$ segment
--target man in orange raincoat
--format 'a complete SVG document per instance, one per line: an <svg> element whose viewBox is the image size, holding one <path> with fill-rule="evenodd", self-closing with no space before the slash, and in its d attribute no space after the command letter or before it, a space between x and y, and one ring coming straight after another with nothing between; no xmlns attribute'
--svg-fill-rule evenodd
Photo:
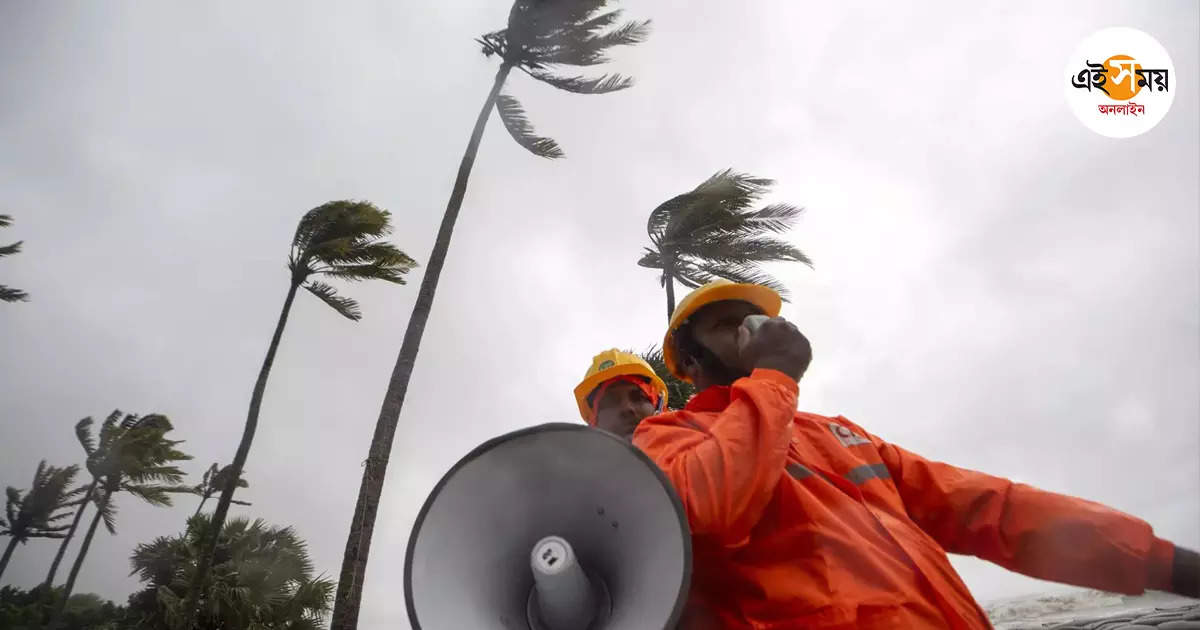
<svg viewBox="0 0 1200 630"><path fill-rule="evenodd" d="M1149 588L1200 597L1200 555L1156 537L1148 523L1104 506L926 459L884 441L846 419L796 411L798 384L812 359L809 342L794 325L779 317L780 296L766 287L717 281L691 292L674 311L663 346L666 364L673 373L696 384L698 392L683 409L647 418L638 425L632 440L666 472L684 503L694 538L693 598L716 612L723 627L781 630L819 628L990 628L989 621L949 562L947 552L973 555L1033 577L1133 595ZM754 313L770 317L751 333L743 320Z"/></svg>

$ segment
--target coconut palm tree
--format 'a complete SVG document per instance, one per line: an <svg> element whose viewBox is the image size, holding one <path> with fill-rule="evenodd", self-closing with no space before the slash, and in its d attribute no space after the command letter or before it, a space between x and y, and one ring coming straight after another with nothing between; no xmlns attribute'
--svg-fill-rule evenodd
<svg viewBox="0 0 1200 630"><path fill-rule="evenodd" d="M483 35L477 40L486 58L497 57L499 65L490 90L477 117L452 190L384 398L365 465L356 506L350 524L330 630L350 630L356 627L362 588L375 521L392 444L408 386L472 168L486 124L494 108L514 141L535 155L552 159L564 156L554 139L537 136L518 100L502 91L513 68L536 80L565 91L584 94L602 94L632 87L632 78L616 74L587 77L572 74L571 67L592 67L608 62L611 48L643 42L649 33L649 21L621 21L621 10L606 10L607 0L518 0L511 7L506 28Z"/></svg>
<svg viewBox="0 0 1200 630"><path fill-rule="evenodd" d="M336 294L335 288L315 278L338 279L351 282L378 280L405 285L404 275L418 263L383 238L391 233L390 213L364 201L332 201L311 210L301 218L292 241L288 264L291 274L284 304L253 389L242 437L224 482L212 517L216 525L212 531L219 531L225 519L241 476L256 431L260 409L268 378L295 295L301 286L346 318L356 321L362 316L355 300ZM204 575L209 562L202 555L197 580ZM207 542L210 558L216 543L215 539Z"/></svg>
<svg viewBox="0 0 1200 630"><path fill-rule="evenodd" d="M0 284L0 301L8 302L25 301L28 299L28 295L25 291ZM23 241L19 241L5 246L0 246L0 258L9 255L19 253ZM12 216L0 214L0 227L6 227L12 224Z"/></svg>
<svg viewBox="0 0 1200 630"><path fill-rule="evenodd" d="M318 629L329 610L333 592L333 582L314 576L306 545L292 529L268 526L260 519L251 522L243 518L233 518L226 522L218 537L217 559L203 581L199 600L200 610L195 627L199 630L215 630L229 628L287 629L291 630ZM212 536L212 523L208 515L200 514L189 519L186 533L178 536L157 538L150 543L138 545L131 558L132 573L148 586L130 598L132 612L140 616L142 627L177 628L184 622L182 612L183 596L196 572L201 543Z"/></svg>
<svg viewBox="0 0 1200 630"><path fill-rule="evenodd" d="M221 467L215 461L210 468L204 473L201 484L194 485L191 492L202 498L193 516L198 515L206 502L210 498L224 487L232 470L232 465ZM237 480L236 487L241 488L249 487L245 478ZM231 503L244 506L249 506L252 504L234 499Z"/></svg>
<svg viewBox="0 0 1200 630"><path fill-rule="evenodd" d="M44 460L39 463L29 490L25 493L11 486L7 487L6 508L6 518L0 518L0 535L8 535L10 539L0 559L0 576L2 576L18 543L25 544L30 538L62 538L66 536L64 532L70 526L57 523L71 515L69 510L73 498L80 492L70 488L79 466L58 467L48 466Z"/></svg>
<svg viewBox="0 0 1200 630"><path fill-rule="evenodd" d="M91 503L100 480L93 476L90 483L79 490L81 496L75 504L75 513L71 523L59 546L43 584L48 591L52 587L55 576L71 540L72 540L87 506ZM75 426L75 434L86 454L89 458L96 449L95 441L91 433L91 427L94 422L90 416L79 421ZM106 419L102 426L116 425L122 415L121 410L114 410Z"/></svg>
<svg viewBox="0 0 1200 630"><path fill-rule="evenodd" d="M97 510L86 533L48 628L54 630L62 619L63 607L69 599L99 523L103 521L110 534L115 534L116 510L114 499L118 493L129 493L154 506L168 507L172 505L170 493L191 493L191 487L180 485L185 474L175 465L192 457L175 449L181 442L164 437L174 428L165 416L152 414L140 417L130 414L120 421L106 421L100 430L98 444L86 439L85 446L88 450L87 469L99 482L94 498Z"/></svg>
<svg viewBox="0 0 1200 630"><path fill-rule="evenodd" d="M784 285L758 266L765 262L799 262L812 266L810 259L796 247L775 236L788 230L802 212L801 208L785 203L775 203L756 209L751 208L774 184L773 180L755 177L726 169L718 172L691 191L675 196L652 210L647 223L647 232L652 244L638 262L639 266L660 270L660 283L666 289L668 321L675 308L674 281L693 289L720 277L736 282L760 284L773 288L787 301L789 294Z"/></svg>

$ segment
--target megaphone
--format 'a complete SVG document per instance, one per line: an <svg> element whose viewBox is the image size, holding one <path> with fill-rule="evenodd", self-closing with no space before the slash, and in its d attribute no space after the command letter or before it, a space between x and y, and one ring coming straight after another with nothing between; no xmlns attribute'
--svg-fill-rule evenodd
<svg viewBox="0 0 1200 630"><path fill-rule="evenodd" d="M662 471L639 450L613 434L579 424L549 423L508 433L485 442L456 463L435 486L417 516L408 542L403 579L409 619L413 630L669 630L675 627L686 601L691 575L691 539L683 506Z"/></svg>

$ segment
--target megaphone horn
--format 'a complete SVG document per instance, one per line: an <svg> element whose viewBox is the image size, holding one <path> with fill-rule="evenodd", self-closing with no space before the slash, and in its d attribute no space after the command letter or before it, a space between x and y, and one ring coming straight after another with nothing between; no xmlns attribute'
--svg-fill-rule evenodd
<svg viewBox="0 0 1200 630"><path fill-rule="evenodd" d="M550 423L516 431L489 440L456 463L436 485L420 510L409 539L404 571L408 614L413 630L647 630L675 628L685 603L691 572L691 542L684 509L665 476L642 452L612 434L578 424Z"/></svg>

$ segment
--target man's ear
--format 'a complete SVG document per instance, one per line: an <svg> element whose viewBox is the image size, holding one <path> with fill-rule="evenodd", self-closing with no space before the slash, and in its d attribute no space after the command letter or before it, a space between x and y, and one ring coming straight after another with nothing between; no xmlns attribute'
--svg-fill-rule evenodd
<svg viewBox="0 0 1200 630"><path fill-rule="evenodd" d="M688 380L694 383L699 375L701 367L699 362L696 358L689 355L689 356L684 357L681 363L681 369Z"/></svg>

